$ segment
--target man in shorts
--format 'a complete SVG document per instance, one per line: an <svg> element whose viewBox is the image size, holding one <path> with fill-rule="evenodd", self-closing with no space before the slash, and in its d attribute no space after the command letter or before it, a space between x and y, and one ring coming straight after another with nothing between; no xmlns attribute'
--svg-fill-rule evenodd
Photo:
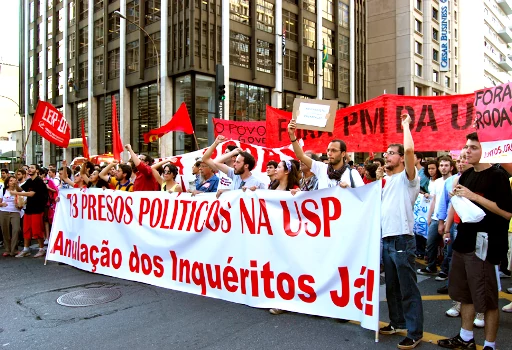
<svg viewBox="0 0 512 350"><path fill-rule="evenodd" d="M507 176L504 172L486 163L480 163L482 148L477 133L467 134L467 141L465 146L467 162L474 166L462 174L457 185L454 190L454 195L465 197L482 209L486 215L479 223L460 223L457 227L457 235L453 243L453 253L449 278L449 294L452 299L461 303L461 320L462 326L459 334L452 338L439 340L438 345L444 348L455 349L477 349L473 335L473 321L476 313L485 313L485 337L484 350L496 350L495 342L499 323L498 294L498 284L496 274L496 268L503 253L507 248L507 241L509 221L512 216L512 194ZM487 249L481 249L476 243L487 240Z"/></svg>

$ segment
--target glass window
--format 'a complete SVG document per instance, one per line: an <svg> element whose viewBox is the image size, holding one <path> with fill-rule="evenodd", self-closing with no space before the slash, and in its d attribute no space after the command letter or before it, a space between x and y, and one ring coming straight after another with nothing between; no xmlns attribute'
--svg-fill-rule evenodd
<svg viewBox="0 0 512 350"><path fill-rule="evenodd" d="M33 50L34 48L34 30L32 27L30 30L28 41L29 39L29 50Z"/></svg>
<svg viewBox="0 0 512 350"><path fill-rule="evenodd" d="M58 96L63 96L66 83L64 79L64 72L62 71L60 71L56 74L58 74Z"/></svg>
<svg viewBox="0 0 512 350"><path fill-rule="evenodd" d="M229 100L230 104L229 109L230 120L245 121L257 121L266 120L266 105L270 103L270 91L269 89L247 84L235 82L230 82L229 92L230 96Z"/></svg>
<svg viewBox="0 0 512 350"><path fill-rule="evenodd" d="M422 33L422 22L417 19L415 19L415 31L419 33Z"/></svg>
<svg viewBox="0 0 512 350"><path fill-rule="evenodd" d="M126 32L129 33L134 31L138 29L136 25L132 23L128 22L130 21L135 23L139 23L140 12L139 8L140 10L139 0L135 0L127 3L126 8L126 16L129 21L125 21L126 23Z"/></svg>
<svg viewBox="0 0 512 350"><path fill-rule="evenodd" d="M76 17L75 8L75 2L72 0L68 2L68 14L69 26L74 26L75 24Z"/></svg>
<svg viewBox="0 0 512 350"><path fill-rule="evenodd" d="M133 41L126 44L126 68L127 74L133 73L139 71L139 41L137 40Z"/></svg>
<svg viewBox="0 0 512 350"><path fill-rule="evenodd" d="M42 73L42 69L44 65L43 58L43 53L44 52L40 51L36 54L38 54L38 73Z"/></svg>
<svg viewBox="0 0 512 350"><path fill-rule="evenodd" d="M120 17L115 15L112 13L109 14L108 23L108 37L109 41L111 41L119 38L120 34ZM119 11L119 9L116 10Z"/></svg>
<svg viewBox="0 0 512 350"><path fill-rule="evenodd" d="M286 40L291 40L297 42L298 38L298 15L291 12L283 9L283 20L285 32Z"/></svg>
<svg viewBox="0 0 512 350"><path fill-rule="evenodd" d="M101 18L100 18L94 22L94 46L95 48L100 47L104 45L104 21L102 16Z"/></svg>
<svg viewBox="0 0 512 350"><path fill-rule="evenodd" d="M450 78L446 76L445 77L445 87L450 88Z"/></svg>
<svg viewBox="0 0 512 350"><path fill-rule="evenodd" d="M34 65L34 58L35 57L31 56L29 58L29 76L31 79L34 75L34 69L33 71Z"/></svg>
<svg viewBox="0 0 512 350"><path fill-rule="evenodd" d="M309 11L313 13L316 13L316 4L315 0L304 0L302 1L303 5L303 9Z"/></svg>
<svg viewBox="0 0 512 350"><path fill-rule="evenodd" d="M346 28L349 28L349 6L340 0L338 6L340 7L338 8L339 12L339 25Z"/></svg>
<svg viewBox="0 0 512 350"><path fill-rule="evenodd" d="M437 62L439 61L439 51L435 49L433 49L433 60Z"/></svg>
<svg viewBox="0 0 512 350"><path fill-rule="evenodd" d="M323 73L323 81L324 87L330 89L334 89L334 64L330 63L331 62L326 62L324 66Z"/></svg>
<svg viewBox="0 0 512 350"><path fill-rule="evenodd" d="M118 48L108 52L108 77L109 79L113 79L119 77L120 71L120 52L119 48Z"/></svg>
<svg viewBox="0 0 512 350"><path fill-rule="evenodd" d="M157 33L150 34L151 39L145 35L145 64L146 68L152 67L157 65L157 59L159 58L160 48L160 32L155 32ZM150 40L153 39L153 41Z"/></svg>
<svg viewBox="0 0 512 350"><path fill-rule="evenodd" d="M422 11L422 0L416 0L415 2L415 6L417 10Z"/></svg>
<svg viewBox="0 0 512 350"><path fill-rule="evenodd" d="M43 84L42 80L39 80L38 83L38 96L39 100L43 100L42 101L46 100L43 89Z"/></svg>
<svg viewBox="0 0 512 350"><path fill-rule="evenodd" d="M84 28L79 29L79 39L78 37L79 43L79 55L85 54L87 53L88 41L88 30L87 26L83 27Z"/></svg>
<svg viewBox="0 0 512 350"><path fill-rule="evenodd" d="M414 87L415 92L415 96L422 96L422 88L420 86L416 85Z"/></svg>
<svg viewBox="0 0 512 350"><path fill-rule="evenodd" d="M297 52L286 49L285 51L284 60L284 76L289 79L298 80L298 54Z"/></svg>
<svg viewBox="0 0 512 350"><path fill-rule="evenodd" d="M316 84L316 58L307 55L303 55L303 81L307 83L314 84Z"/></svg>
<svg viewBox="0 0 512 350"><path fill-rule="evenodd" d="M68 67L68 82L69 80L68 87L68 91L71 92L76 91L78 88L77 82L75 80L75 66L70 66L72 67Z"/></svg>
<svg viewBox="0 0 512 350"><path fill-rule="evenodd" d="M181 105L184 101L191 116L195 115L191 109L193 105L193 93L191 79L191 75L187 75L176 78L175 101L175 110ZM184 133L180 132L174 132L174 150L175 154L181 154L187 151L191 151L195 148L192 137L188 137Z"/></svg>
<svg viewBox="0 0 512 350"><path fill-rule="evenodd" d="M230 0L230 19L244 24L249 25L250 23L250 0Z"/></svg>
<svg viewBox="0 0 512 350"><path fill-rule="evenodd" d="M42 45L45 39L43 36L42 24L43 26L44 24L45 23L41 23L37 25L38 35L38 40L37 45Z"/></svg>
<svg viewBox="0 0 512 350"><path fill-rule="evenodd" d="M79 63L78 75L79 85L79 89L82 89L87 88L88 84L88 61L86 60L83 62Z"/></svg>
<svg viewBox="0 0 512 350"><path fill-rule="evenodd" d="M49 69L53 68L53 52L52 45L49 45L47 48L47 68Z"/></svg>
<svg viewBox="0 0 512 350"><path fill-rule="evenodd" d="M422 43L421 43L417 41L415 41L415 53L421 55L422 55Z"/></svg>
<svg viewBox="0 0 512 350"><path fill-rule="evenodd" d="M47 99L50 100L53 98L53 77L50 73L47 78Z"/></svg>
<svg viewBox="0 0 512 350"><path fill-rule="evenodd" d="M303 26L304 30L303 35L304 35L303 40L303 45L308 46L312 48L316 48L316 33L315 24L314 22L304 18L303 21Z"/></svg>
<svg viewBox="0 0 512 350"><path fill-rule="evenodd" d="M70 60L75 58L76 48L76 35L74 32L68 35L68 42L69 58Z"/></svg>
<svg viewBox="0 0 512 350"><path fill-rule="evenodd" d="M350 78L349 69L340 66L339 64L339 74L340 78L339 83L339 93L349 93L349 92L350 86L349 88Z"/></svg>
<svg viewBox="0 0 512 350"><path fill-rule="evenodd" d="M270 33L274 33L274 4L271 3L265 0L257 0L256 6L257 18L257 24L256 22L257 29Z"/></svg>
<svg viewBox="0 0 512 350"><path fill-rule="evenodd" d="M158 101L157 84L151 84L133 89L132 98L132 107L131 120L132 146L135 152L148 154L155 158L159 156L158 149L158 142L153 142L146 144L144 142L143 134L160 126L158 113L157 112ZM178 135L183 133L174 133Z"/></svg>
<svg viewBox="0 0 512 350"><path fill-rule="evenodd" d="M34 0L31 0L29 6L29 19L30 23L34 22L35 13L34 12Z"/></svg>
<svg viewBox="0 0 512 350"><path fill-rule="evenodd" d="M458 66L456 63L454 66L454 72L456 76L458 73Z"/></svg>
<svg viewBox="0 0 512 350"><path fill-rule="evenodd" d="M89 0L79 0L80 11L79 12L79 19L80 21L84 20L88 18L88 14Z"/></svg>
<svg viewBox="0 0 512 350"><path fill-rule="evenodd" d="M438 20L438 9L437 9L433 7L432 10L432 18L436 20Z"/></svg>
<svg viewBox="0 0 512 350"><path fill-rule="evenodd" d="M95 0L94 3L94 12L95 12L99 11L103 9L103 5L104 1L102 0Z"/></svg>
<svg viewBox="0 0 512 350"><path fill-rule="evenodd" d="M323 45L325 45L326 46L327 54L331 56L335 53L333 49L334 45L334 40L335 36L333 31L327 28L323 27L322 30Z"/></svg>
<svg viewBox="0 0 512 350"><path fill-rule="evenodd" d="M257 42L256 52L257 60L257 71L268 73L274 73L274 67L275 53L274 44L258 39Z"/></svg>
<svg viewBox="0 0 512 350"><path fill-rule="evenodd" d="M349 50L349 37L342 35L340 35L339 42L339 57L344 60L347 61L349 61L350 57Z"/></svg>
<svg viewBox="0 0 512 350"><path fill-rule="evenodd" d="M145 3L145 24L148 25L160 21L160 10L161 12L160 0L146 0Z"/></svg>
<svg viewBox="0 0 512 350"><path fill-rule="evenodd" d="M334 11L333 0L325 0L323 1L322 2L322 17L332 22L334 17Z"/></svg>
<svg viewBox="0 0 512 350"><path fill-rule="evenodd" d="M232 31L230 31L230 64L237 66L246 68L250 68L250 51L251 53L250 44L250 37L243 34Z"/></svg>
<svg viewBox="0 0 512 350"><path fill-rule="evenodd" d="M101 54L94 58L94 83L97 84L103 84L104 82L104 73L103 75L104 69L104 56L105 55Z"/></svg>
<svg viewBox="0 0 512 350"><path fill-rule="evenodd" d="M439 91L433 90L432 92L432 96L440 96L440 95Z"/></svg>
<svg viewBox="0 0 512 350"><path fill-rule="evenodd" d="M458 39L458 32L456 28L454 30L454 38L457 39Z"/></svg>
<svg viewBox="0 0 512 350"><path fill-rule="evenodd" d="M439 72L435 70L433 70L433 81L439 83Z"/></svg>
<svg viewBox="0 0 512 350"><path fill-rule="evenodd" d="M31 84L29 86L29 104L32 106L34 106L34 86L35 85Z"/></svg>
<svg viewBox="0 0 512 350"><path fill-rule="evenodd" d="M58 15L58 32L61 33L64 31L64 26L65 26L63 18L64 14L64 12L65 8L61 8L58 12L57 17Z"/></svg>
<svg viewBox="0 0 512 350"><path fill-rule="evenodd" d="M195 132L198 142L200 148L204 148L209 146L207 133L208 123L208 116L215 117L215 78L201 75L196 75L196 80L195 95L194 99L195 103Z"/></svg>
<svg viewBox="0 0 512 350"><path fill-rule="evenodd" d="M423 76L422 75L422 65L421 65L417 63L415 63L415 75L419 77Z"/></svg>
<svg viewBox="0 0 512 350"><path fill-rule="evenodd" d="M433 27L432 36L433 40L439 41L438 40L438 30L434 28Z"/></svg>

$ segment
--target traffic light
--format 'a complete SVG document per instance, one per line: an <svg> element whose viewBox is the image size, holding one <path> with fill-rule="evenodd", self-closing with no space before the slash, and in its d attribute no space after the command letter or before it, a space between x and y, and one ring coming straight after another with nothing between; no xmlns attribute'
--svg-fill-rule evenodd
<svg viewBox="0 0 512 350"><path fill-rule="evenodd" d="M218 86L218 96L219 100L223 101L224 99L225 101L225 85L223 84L219 85Z"/></svg>

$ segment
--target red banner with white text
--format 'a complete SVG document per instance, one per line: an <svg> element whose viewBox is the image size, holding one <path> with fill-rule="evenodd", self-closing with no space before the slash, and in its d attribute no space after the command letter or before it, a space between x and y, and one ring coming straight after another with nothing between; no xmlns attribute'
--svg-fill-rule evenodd
<svg viewBox="0 0 512 350"><path fill-rule="evenodd" d="M67 148L70 140L70 127L64 117L54 106L47 102L39 101L35 112L30 130L32 130L38 133L44 138L50 142L62 148Z"/></svg>
<svg viewBox="0 0 512 350"><path fill-rule="evenodd" d="M266 147L266 121L235 121L213 118L215 138L219 135L223 135L229 140L236 140L244 143L248 143L254 145Z"/></svg>
<svg viewBox="0 0 512 350"><path fill-rule="evenodd" d="M341 139L345 141L349 152L361 152L384 151L390 143L403 143L403 133L400 116L403 110L407 111L412 119L411 128L416 150L421 151L458 149L465 143L465 135L476 130L472 125L474 113L473 108L474 94L447 96L413 96L383 95L363 103L337 111L334 129L332 133L308 130L297 130L297 137L304 140L304 149L316 152L325 152L329 141L333 139ZM289 144L289 137L287 131L287 125L293 113L283 111L267 106L266 112L267 146L271 148L281 147Z"/></svg>

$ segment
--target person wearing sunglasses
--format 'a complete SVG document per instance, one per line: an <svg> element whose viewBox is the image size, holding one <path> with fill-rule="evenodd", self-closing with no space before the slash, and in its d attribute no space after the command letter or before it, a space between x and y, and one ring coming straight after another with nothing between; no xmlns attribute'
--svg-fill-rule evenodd
<svg viewBox="0 0 512 350"><path fill-rule="evenodd" d="M174 164L170 164L168 160L164 160L151 166L153 175L155 179L159 184L161 188L161 191L166 191L171 193L174 192L184 192L180 184L176 182L178 174L178 168ZM163 178L160 174L158 170L163 165L161 164L165 164L163 167L163 174L162 172Z"/></svg>

